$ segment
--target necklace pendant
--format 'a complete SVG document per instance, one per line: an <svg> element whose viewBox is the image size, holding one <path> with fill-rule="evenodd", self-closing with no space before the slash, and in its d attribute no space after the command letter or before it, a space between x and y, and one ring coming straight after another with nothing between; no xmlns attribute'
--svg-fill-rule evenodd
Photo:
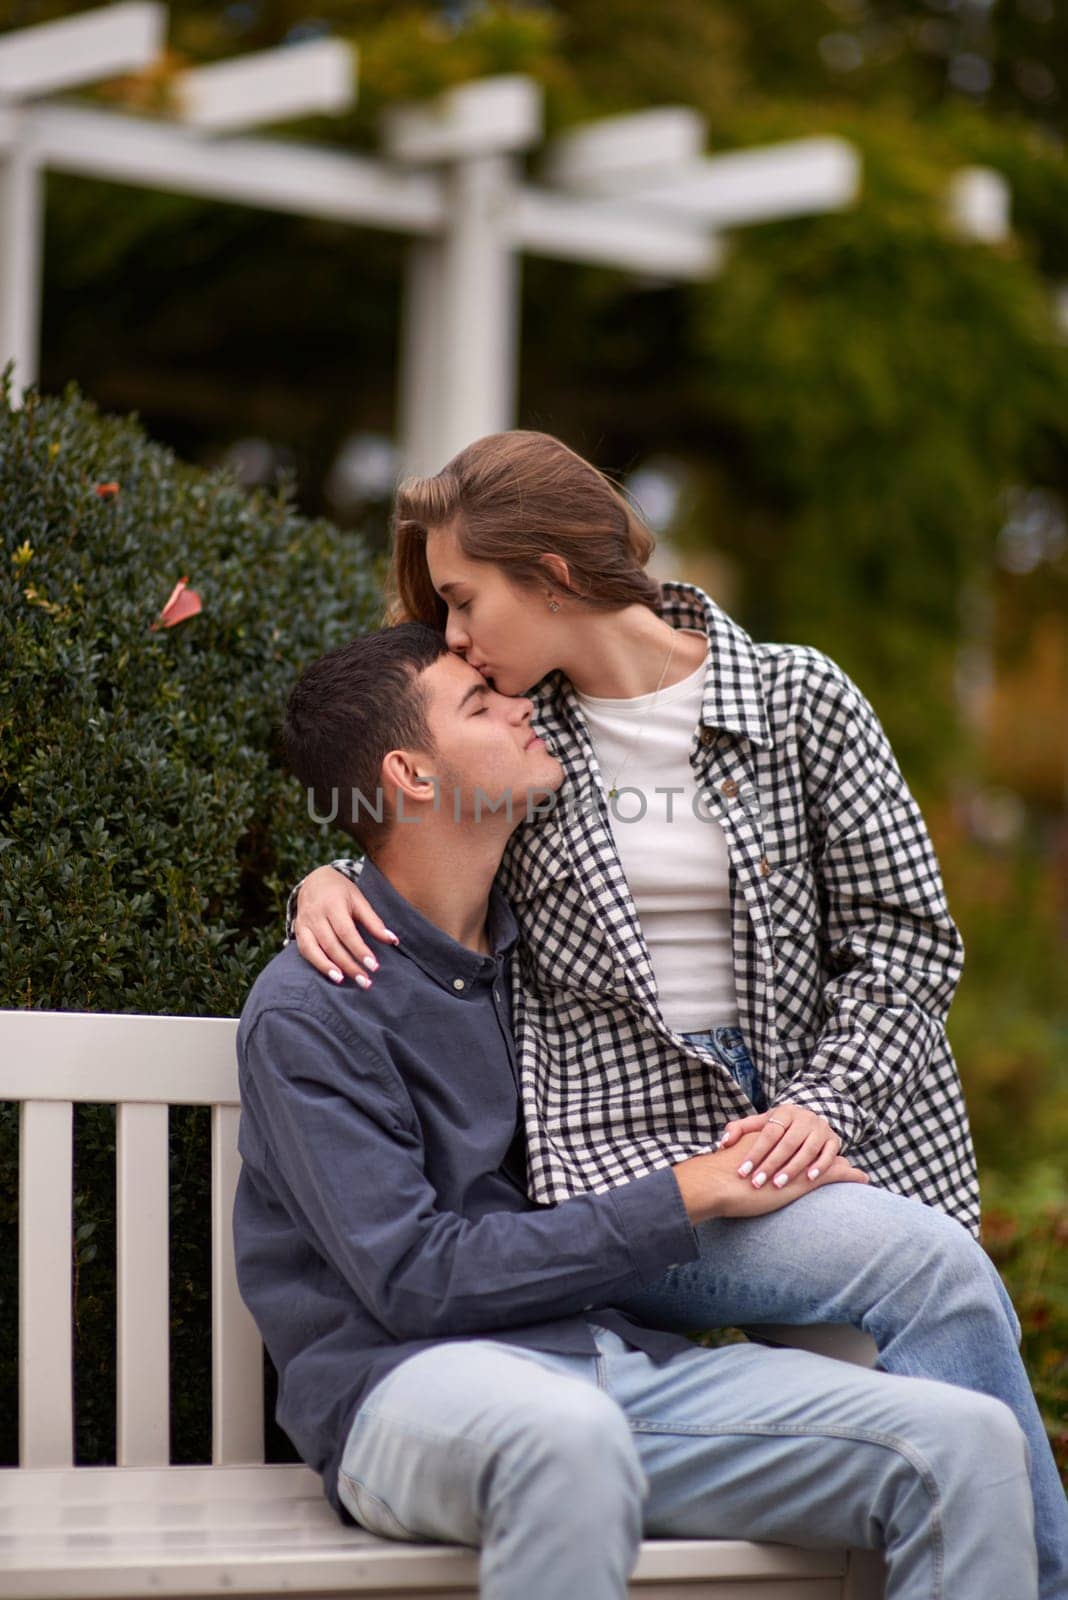
<svg viewBox="0 0 1068 1600"><path fill-rule="evenodd" d="M614 786L609 789L608 794L609 799L616 797L618 792Z"/></svg>

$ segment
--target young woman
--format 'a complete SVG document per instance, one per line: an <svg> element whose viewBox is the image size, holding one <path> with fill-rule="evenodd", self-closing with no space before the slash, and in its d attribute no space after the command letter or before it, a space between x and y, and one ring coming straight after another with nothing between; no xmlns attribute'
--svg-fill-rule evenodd
<svg viewBox="0 0 1068 1600"><path fill-rule="evenodd" d="M1047 1441L1015 1347L1019 1328L995 1271L972 1240L979 1218L976 1171L960 1084L943 1026L963 958L925 826L871 706L836 664L809 647L756 643L697 587L654 582L644 570L655 540L620 493L598 470L551 436L518 430L477 440L433 478L406 481L397 492L391 618L430 621L502 694L532 694L535 726L566 769L554 807L536 797L512 838L498 878L521 927L513 974L513 1017L521 1071L530 1194L543 1203L613 1186L754 1129L761 1137L737 1181L793 1187L803 1202L762 1218L703 1226L701 1258L630 1301L636 1315L684 1328L766 1322L848 1322L873 1336L882 1368L947 1379L1002 1396L1014 1408L1031 1441L1036 1499L1045 1542L1042 1596L1068 1595L1068 1514ZM360 864L345 859L311 873L291 895L287 930L306 959L336 981L373 982L375 959L360 931L382 940L390 934L356 886ZM871 1187L839 1185L805 1194L814 1173L840 1150L869 1175Z"/></svg>

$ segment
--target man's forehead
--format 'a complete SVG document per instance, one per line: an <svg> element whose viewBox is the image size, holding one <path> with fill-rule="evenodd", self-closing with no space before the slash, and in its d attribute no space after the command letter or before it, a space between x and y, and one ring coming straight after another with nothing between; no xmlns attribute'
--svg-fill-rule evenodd
<svg viewBox="0 0 1068 1600"><path fill-rule="evenodd" d="M435 700L444 699L457 704L466 691L473 687L486 687L482 674L456 652L448 651L438 658L427 670L425 676Z"/></svg>

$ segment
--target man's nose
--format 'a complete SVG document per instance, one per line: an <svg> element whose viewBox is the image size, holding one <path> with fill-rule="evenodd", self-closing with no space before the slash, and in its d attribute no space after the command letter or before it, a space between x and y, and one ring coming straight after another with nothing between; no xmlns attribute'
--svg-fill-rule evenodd
<svg viewBox="0 0 1068 1600"><path fill-rule="evenodd" d="M533 701L526 697L514 697L511 703L510 712L513 720L518 724L530 720L533 710Z"/></svg>

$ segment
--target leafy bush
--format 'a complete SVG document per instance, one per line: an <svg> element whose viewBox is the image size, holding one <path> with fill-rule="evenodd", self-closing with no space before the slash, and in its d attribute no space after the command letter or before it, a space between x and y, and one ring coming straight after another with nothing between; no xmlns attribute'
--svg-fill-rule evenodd
<svg viewBox="0 0 1068 1600"><path fill-rule="evenodd" d="M990 1173L984 1179L983 1241L1005 1281L1022 1325L1022 1352L1064 1479L1068 1484L1068 1277L1064 1265L1068 1250L1068 1186L1061 1163L1037 1164L1022 1176L1009 1179Z"/></svg>
<svg viewBox="0 0 1068 1600"><path fill-rule="evenodd" d="M290 490L250 497L222 472L204 475L146 439L136 421L103 417L71 387L60 399L28 394L18 410L5 382L0 412L0 1006L195 1015L236 1015L257 972L278 948L286 890L326 848L309 823L302 795L282 764L276 724L287 690L308 661L377 621L380 601L375 563L359 537L295 515ZM102 1460L110 1454L114 1322L113 1119L107 1108L89 1107L77 1119L75 1192L79 1459ZM191 1228L177 1229L173 1248L175 1398L204 1391L206 1280L196 1232L206 1229L207 1165L195 1114L174 1114L171 1158ZM15 1255L14 1238L0 1259L0 1393L14 1395ZM0 1219L14 1225L16 1180L13 1108L4 1106L0 1158ZM202 597L202 612L167 629L151 627L181 577ZM206 1418L187 1419L178 1405L176 1459L203 1458ZM0 1460L14 1460L13 1400L1 1404Z"/></svg>

